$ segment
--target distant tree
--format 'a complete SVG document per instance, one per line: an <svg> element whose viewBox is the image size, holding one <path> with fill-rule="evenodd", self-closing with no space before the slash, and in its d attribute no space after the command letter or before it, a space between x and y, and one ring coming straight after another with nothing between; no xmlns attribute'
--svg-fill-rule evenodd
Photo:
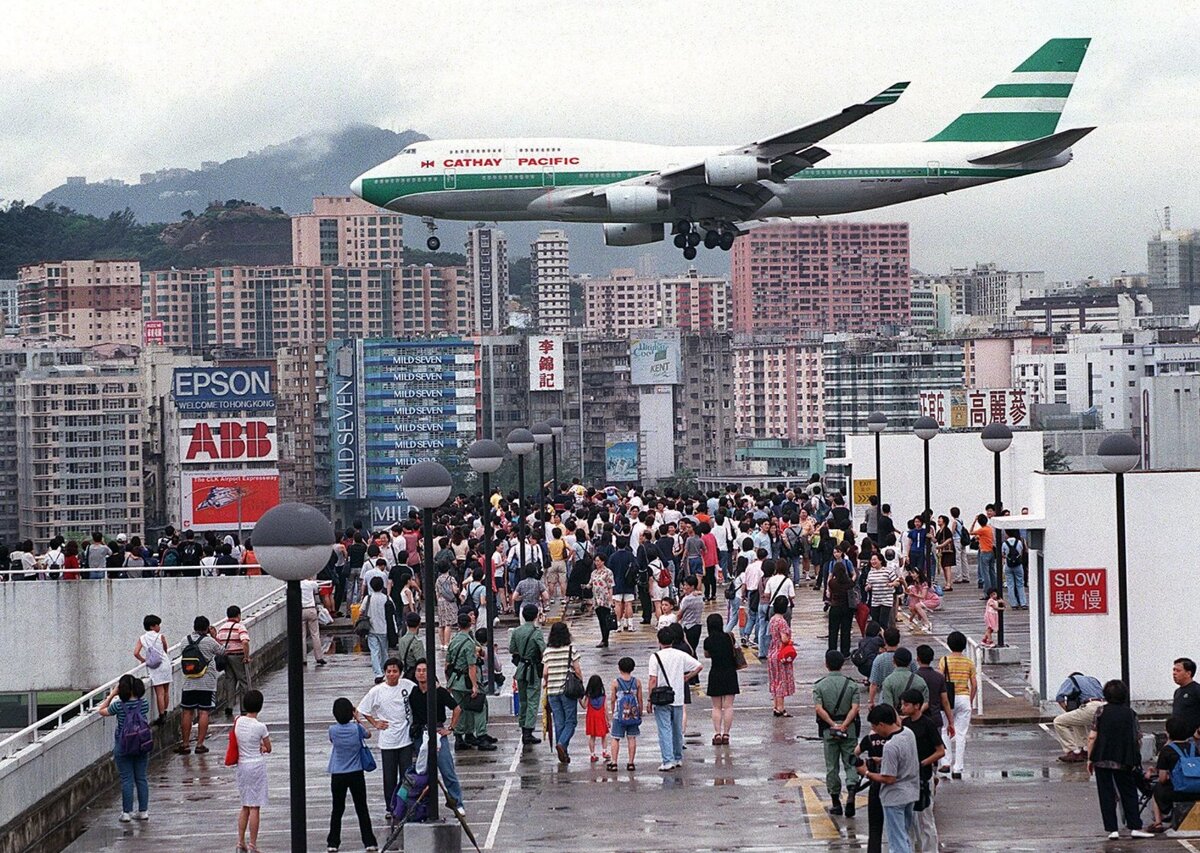
<svg viewBox="0 0 1200 853"><path fill-rule="evenodd" d="M1043 470L1047 472L1057 473L1058 472L1066 472L1071 470L1066 454L1053 447L1045 447L1043 455Z"/></svg>
<svg viewBox="0 0 1200 853"><path fill-rule="evenodd" d="M698 491L696 474L687 468L681 468L669 477L658 479L657 490L673 489L677 494L692 495Z"/></svg>
<svg viewBox="0 0 1200 853"><path fill-rule="evenodd" d="M195 219L195 215L192 210L188 209L181 214L182 218L186 221L190 221Z"/></svg>
<svg viewBox="0 0 1200 853"><path fill-rule="evenodd" d="M464 254L452 252L431 252L407 246L404 249L404 263L409 264L421 265L430 264L435 267L466 266L466 258Z"/></svg>
<svg viewBox="0 0 1200 853"><path fill-rule="evenodd" d="M531 282L531 259L527 257L520 257L509 261L509 293L517 298L528 294Z"/></svg>

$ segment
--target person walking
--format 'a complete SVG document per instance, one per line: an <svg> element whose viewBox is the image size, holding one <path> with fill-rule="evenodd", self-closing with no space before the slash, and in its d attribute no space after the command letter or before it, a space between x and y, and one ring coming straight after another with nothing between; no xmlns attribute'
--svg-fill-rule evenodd
<svg viewBox="0 0 1200 853"><path fill-rule="evenodd" d="M129 742L137 739L123 737L126 733L145 726L148 715L148 703L145 697L145 688L141 679L126 672L96 710L102 717L116 717L117 725L114 734L113 758L121 781L122 809L119 820L124 823L132 822L135 788L138 808L137 819L141 821L149 820L149 791L147 768L153 746L152 739L148 746L143 742Z"/></svg>
<svg viewBox="0 0 1200 853"><path fill-rule="evenodd" d="M627 760L626 769L631 772L636 769L635 761L638 737L642 720L642 691L640 681L634 676L635 662L631 657L622 657L618 663L618 676L611 682L609 703L612 720L611 733L612 741L609 758L606 769L611 772L618 769L621 739L627 742Z"/></svg>
<svg viewBox="0 0 1200 853"><path fill-rule="evenodd" d="M868 603L870 607L870 619L885 629L892 624L893 607L895 599L895 591L901 583L896 572L885 562L884 555L877 552L870 556L870 566L867 576L865 589L868 596Z"/></svg>
<svg viewBox="0 0 1200 853"><path fill-rule="evenodd" d="M795 693L794 670L794 653L791 630L786 619L787 599L779 595L772 604L773 614L768 625L767 670L768 668L769 690L773 700L773 715L778 718L792 716L785 708L785 698Z"/></svg>
<svg viewBox="0 0 1200 853"><path fill-rule="evenodd" d="M457 616L458 631L451 640L446 653L446 668L448 675L448 686L461 711L458 723L454 728L456 749L477 749L481 751L496 751L496 739L487 734L488 711L480 659L482 650L472 634L472 616L464 611Z"/></svg>
<svg viewBox="0 0 1200 853"><path fill-rule="evenodd" d="M457 622L459 585L450 571L454 563L445 560L437 564L438 574L434 582L434 593L436 597L436 608L437 626L439 630L440 647L443 651L448 647L453 629Z"/></svg>
<svg viewBox="0 0 1200 853"><path fill-rule="evenodd" d="M543 654L543 678L542 685L553 720L555 737L555 748L559 762L565 765L570 763L569 744L577 725L578 699L566 697L563 692L568 672L573 671L582 683L581 655L573 649L571 633L567 623L559 621L553 624L550 630L546 648Z"/></svg>
<svg viewBox="0 0 1200 853"><path fill-rule="evenodd" d="M614 577L600 554L593 556L593 567L586 587L591 590L593 606L601 634L601 641L597 648L607 648L609 644L609 635L615 622L613 614L613 602Z"/></svg>
<svg viewBox="0 0 1200 853"><path fill-rule="evenodd" d="M173 682L173 673L168 650L169 644L161 629L161 618L153 614L149 614L143 618L144 631L135 644L133 655L140 662L145 664L149 673L156 702L156 715L152 725L162 725L169 706L170 687Z"/></svg>
<svg viewBox="0 0 1200 853"><path fill-rule="evenodd" d="M694 650L699 648L703 620L704 600L697 588L698 582L695 575L686 575L682 582L682 596L679 605L678 621L683 630L688 643Z"/></svg>
<svg viewBox="0 0 1200 853"><path fill-rule="evenodd" d="M953 779L961 779L965 764L965 750L978 684L976 670L973 662L963 654L967 645L966 637L961 631L952 631L945 640L950 653L942 658L939 668L953 692L953 725L942 732L947 753L945 757L951 761L951 775Z"/></svg>
<svg viewBox="0 0 1200 853"><path fill-rule="evenodd" d="M912 732L915 738L920 765L919 778L919 796L914 808L914 815L910 833L922 853L935 853L940 850L934 812L934 797L935 785L933 779L934 768L944 756L945 748L941 738L938 725L930 715L923 712L926 704L920 692L914 688L901 693L898 706L903 720L902 725Z"/></svg>
<svg viewBox="0 0 1200 853"><path fill-rule="evenodd" d="M194 717L197 723L196 754L204 754L210 751L205 744L209 724L210 714L215 707L215 693L218 675L214 660L217 654L222 653L222 647L215 638L215 634L207 617L198 615L194 620L193 633L188 635L180 659L180 667L184 675L183 688L179 705L182 711L181 730L181 743L175 748L178 754L185 755L190 753L191 729Z"/></svg>
<svg viewBox="0 0 1200 853"><path fill-rule="evenodd" d="M269 803L268 776L266 766L266 755L273 751L267 726L257 719L265 701L263 695L259 690L248 690L242 700L243 714L235 719L232 730L237 742L238 756L236 772L236 781L241 804L238 820L238 839L237 850L258 853L257 840L260 826L261 808ZM249 830L249 843L245 840Z"/></svg>
<svg viewBox="0 0 1200 853"><path fill-rule="evenodd" d="M706 691L712 701L713 745L728 745L733 717L734 701L740 690L737 672L735 641L732 634L726 632L722 616L718 613L711 613L706 620L707 635L703 643L703 655L710 660L708 681Z"/></svg>
<svg viewBox="0 0 1200 853"><path fill-rule="evenodd" d="M826 598L828 605L828 650L839 650L843 658L849 657L853 619L857 606L857 578L844 562L835 561L827 585Z"/></svg>
<svg viewBox="0 0 1200 853"><path fill-rule="evenodd" d="M935 551L938 565L941 569L944 581L943 592L953 591L954 573L958 559L957 537L950 525L950 519L944 515L939 515L937 519L937 528L934 534Z"/></svg>
<svg viewBox="0 0 1200 853"><path fill-rule="evenodd" d="M826 789L832 801L830 814L854 817L855 811L853 791L857 781L852 775L855 765L855 747L859 734L859 693L857 684L841 672L845 659L840 651L832 649L825 654L825 663L828 674L814 683L813 694L819 736L822 742L826 771ZM843 769L848 794L844 811L841 802L842 777Z"/></svg>
<svg viewBox="0 0 1200 853"><path fill-rule="evenodd" d="M311 650L317 666L326 666L326 661L323 656L323 648L320 637L320 624L317 606L320 592L320 584L313 576L300 581L301 612L303 631L311 645ZM307 667L307 650L303 656L303 663Z"/></svg>
<svg viewBox="0 0 1200 853"><path fill-rule="evenodd" d="M537 625L538 607L530 602L521 609L523 623L509 634L509 650L515 664L514 678L519 705L518 722L522 732L522 744L532 745L542 742L534 733L538 725L543 667L543 655L546 648L546 642L541 630Z"/></svg>
<svg viewBox="0 0 1200 853"><path fill-rule="evenodd" d="M682 766L684 697L688 681L700 674L704 665L693 656L673 647L675 633L670 626L658 629L657 638L660 649L653 653L648 664L648 688L646 713L654 713L662 762L659 767L659 772L667 772Z"/></svg>
<svg viewBox="0 0 1200 853"><path fill-rule="evenodd" d="M376 685L384 680L384 666L389 646L395 645L398 641L399 631L394 603L384 590L384 579L376 574L370 578L368 590L361 601L360 614L365 614L369 621L369 629L366 638Z"/></svg>
<svg viewBox="0 0 1200 853"><path fill-rule="evenodd" d="M235 704L239 703L251 686L249 667L251 663L251 644L249 634L241 620L241 608L231 604L226 611L226 619L216 626L215 635L218 642L222 644L226 658L226 664L218 683L217 706L224 705L225 717L232 717Z"/></svg>
<svg viewBox="0 0 1200 853"><path fill-rule="evenodd" d="M1110 680L1104 685L1103 694L1105 704L1097 711L1088 740L1088 773L1095 776L1102 821L1109 840L1119 839L1117 804L1118 797L1122 805L1126 825L1134 838L1151 838L1153 834L1143 830L1138 797L1139 777L1141 773L1140 732L1138 717L1128 703L1128 688L1121 680Z"/></svg>
<svg viewBox="0 0 1200 853"><path fill-rule="evenodd" d="M329 832L327 836L327 850L336 853L341 844L341 827L347 791L351 796L358 821L362 843L368 853L376 853L378 844L370 819L364 769L361 762L362 748L366 739L370 738L370 732L355 719L355 710L350 698L340 697L333 703L333 715L336 722L327 730L331 746L327 770L330 775L331 798L332 802Z"/></svg>
<svg viewBox="0 0 1200 853"><path fill-rule="evenodd" d="M390 812L394 792L398 782L412 763L413 750L411 733L412 721L409 701L416 684L402 676L401 662L395 658L389 658L384 665L384 681L373 686L362 699L352 716L361 724L363 717L372 729L380 732L379 746L382 768L382 782L385 813Z"/></svg>

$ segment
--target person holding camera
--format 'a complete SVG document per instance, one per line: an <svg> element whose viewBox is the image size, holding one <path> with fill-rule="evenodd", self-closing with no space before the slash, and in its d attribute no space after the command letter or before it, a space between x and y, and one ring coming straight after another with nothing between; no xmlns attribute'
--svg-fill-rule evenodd
<svg viewBox="0 0 1200 853"><path fill-rule="evenodd" d="M865 764L859 764L858 771L866 780L879 785L879 802L882 807L884 828L887 838L889 853L912 853L911 832L914 826L915 807L920 799L920 763L916 738L912 731L903 727L894 708L890 705L882 704L874 707L867 717L874 735L888 738L883 747L877 771L869 769Z"/></svg>
<svg viewBox="0 0 1200 853"><path fill-rule="evenodd" d="M855 749L859 728L859 693L857 683L840 672L846 658L837 650L828 650L825 657L825 664L830 673L814 683L813 694L819 735L822 741L826 770L826 788L833 802L829 810L832 815L855 816L854 794L858 780L853 774L855 763ZM847 797L844 811L840 800L843 766L845 770Z"/></svg>

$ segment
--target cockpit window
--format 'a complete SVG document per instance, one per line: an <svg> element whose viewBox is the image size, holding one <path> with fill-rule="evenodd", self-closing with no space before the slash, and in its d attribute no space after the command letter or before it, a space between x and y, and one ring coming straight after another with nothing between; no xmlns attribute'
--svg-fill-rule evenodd
<svg viewBox="0 0 1200 853"><path fill-rule="evenodd" d="M415 154L417 149L413 148L409 148L402 151L401 154L405 154L406 155L411 154Z"/></svg>

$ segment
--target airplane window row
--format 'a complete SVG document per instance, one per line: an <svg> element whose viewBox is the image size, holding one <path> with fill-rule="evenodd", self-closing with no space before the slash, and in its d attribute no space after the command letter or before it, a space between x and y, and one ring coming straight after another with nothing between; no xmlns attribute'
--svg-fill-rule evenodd
<svg viewBox="0 0 1200 853"><path fill-rule="evenodd" d="M464 154L492 154L501 153L500 149L459 149L448 152L453 155Z"/></svg>

